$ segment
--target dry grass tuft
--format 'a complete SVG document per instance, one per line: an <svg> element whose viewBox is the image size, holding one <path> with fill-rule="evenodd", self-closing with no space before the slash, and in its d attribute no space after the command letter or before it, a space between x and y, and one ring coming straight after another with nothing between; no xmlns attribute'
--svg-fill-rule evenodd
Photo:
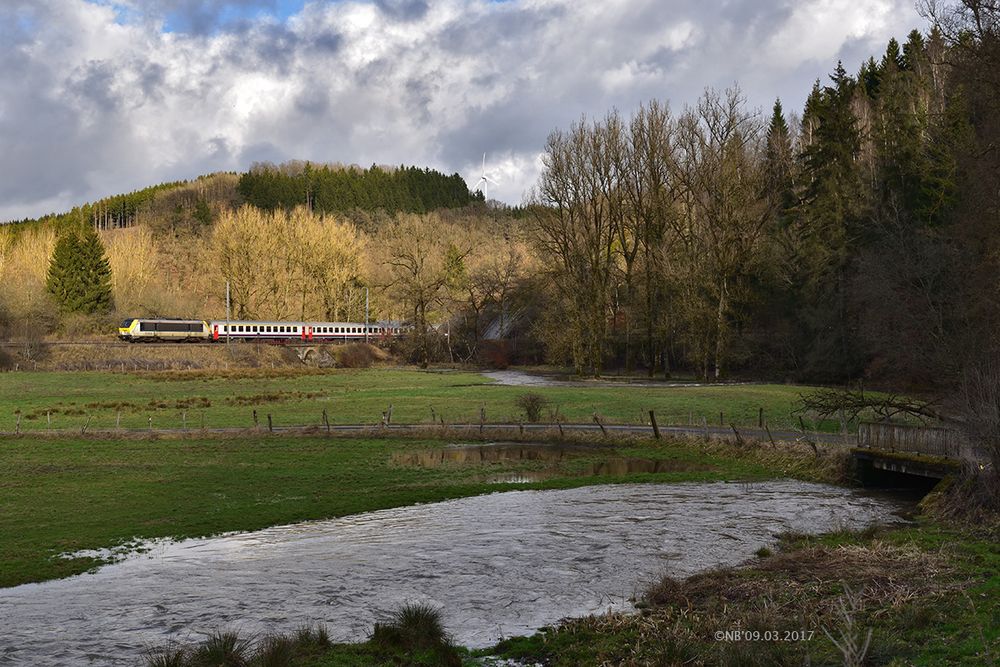
<svg viewBox="0 0 1000 667"><path fill-rule="evenodd" d="M694 610L729 605L748 605L765 598L781 613L800 611L801 600L809 600L813 615L822 617L836 614L836 596L846 585L858 592L864 604L880 610L876 615L898 608L918 598L953 590L957 584L951 583L951 570L944 555L925 552L912 545L900 546L875 539L865 544L831 546L817 545L782 552L757 560L751 569L723 568L698 574L682 581L666 577L647 592L646 602L661 606L670 605Z"/></svg>

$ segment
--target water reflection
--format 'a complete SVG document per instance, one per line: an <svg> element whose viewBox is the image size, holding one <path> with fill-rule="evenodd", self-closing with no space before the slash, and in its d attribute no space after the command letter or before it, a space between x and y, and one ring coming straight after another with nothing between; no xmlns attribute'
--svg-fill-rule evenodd
<svg viewBox="0 0 1000 667"><path fill-rule="evenodd" d="M711 465L666 459L650 459L610 455L614 450L605 447L556 445L535 443L490 443L477 445L455 445L438 449L417 451L397 452L392 455L392 462L398 465L430 468L446 465L491 465L524 462L542 462L546 464L558 464L584 456L601 456L600 460L583 465L578 464L570 466L548 465L539 470L515 471L486 475L483 479L488 483L522 484L543 481L560 476L619 476L642 473L657 473L702 471L713 470Z"/></svg>
<svg viewBox="0 0 1000 667"><path fill-rule="evenodd" d="M363 640L380 614L411 600L442 607L445 624L460 644L482 647L504 636L528 633L566 617L628 607L628 597L666 570L677 577L744 559L783 531L818 532L838 527L855 528L893 519L893 503L840 488L794 481L779 481L756 484L622 484L549 491L514 491L267 529L250 533L151 545L151 550L87 575L0 590L0 664L28 664L41 666L133 664L146 647L203 639L204 633L224 628L289 632L306 623L324 622L335 640Z"/></svg>
<svg viewBox="0 0 1000 667"><path fill-rule="evenodd" d="M393 463L406 466L435 467L444 464L468 464L495 463L515 461L562 461L568 458L602 453L613 451L608 448L581 446L568 446L539 443L487 443L483 444L462 444L431 450L393 452L391 459Z"/></svg>

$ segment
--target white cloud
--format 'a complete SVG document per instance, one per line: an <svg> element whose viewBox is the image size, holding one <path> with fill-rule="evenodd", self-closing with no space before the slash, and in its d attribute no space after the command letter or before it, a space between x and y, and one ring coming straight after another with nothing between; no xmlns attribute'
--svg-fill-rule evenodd
<svg viewBox="0 0 1000 667"><path fill-rule="evenodd" d="M656 96L677 106L693 102L705 86L725 87L739 80L753 104L767 106L779 94L790 111L800 106L814 78L825 76L841 57L850 71L889 40L922 25L909 0L730 1L721 8L693 0L514 0L500 4L478 0L313 1L285 22L265 17L215 30L206 4L192 0L170 0L170 8L191 11L192 33L164 33L164 15L151 13L158 4L141 0L96 3L83 0L6 0L0 9L0 43L0 220L45 213L106 195L220 169L243 170L254 160L304 160L425 165L466 175L474 186L484 150L499 184L489 194L518 203L540 174L538 155L549 132L586 114L597 117L613 106L627 114L637 103ZM246 7L267 5L260 0L241 0Z"/></svg>

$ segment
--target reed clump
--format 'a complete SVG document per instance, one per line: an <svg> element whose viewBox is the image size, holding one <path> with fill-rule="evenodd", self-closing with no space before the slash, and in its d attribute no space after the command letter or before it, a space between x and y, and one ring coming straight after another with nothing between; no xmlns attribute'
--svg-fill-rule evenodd
<svg viewBox="0 0 1000 667"><path fill-rule="evenodd" d="M216 631L199 645L185 647L169 646L148 651L144 659L144 667L290 667L307 662L328 652L333 646L325 627L302 627L292 634L268 634L261 636L246 635L238 631Z"/></svg>

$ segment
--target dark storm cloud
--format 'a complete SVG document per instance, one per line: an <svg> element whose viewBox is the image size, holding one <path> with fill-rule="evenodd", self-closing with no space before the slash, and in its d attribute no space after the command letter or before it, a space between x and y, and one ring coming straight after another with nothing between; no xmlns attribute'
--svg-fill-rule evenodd
<svg viewBox="0 0 1000 667"><path fill-rule="evenodd" d="M323 88L321 83L311 82L303 92L296 97L295 102L295 108L300 112L306 116L314 118L321 118L329 111L330 105L330 101L328 93Z"/></svg>

